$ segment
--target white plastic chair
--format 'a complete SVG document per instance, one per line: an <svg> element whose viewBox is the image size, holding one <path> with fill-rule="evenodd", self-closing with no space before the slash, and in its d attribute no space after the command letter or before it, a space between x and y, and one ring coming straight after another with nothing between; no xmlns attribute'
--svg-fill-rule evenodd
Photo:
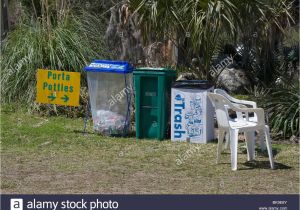
<svg viewBox="0 0 300 210"><path fill-rule="evenodd" d="M265 125L264 114L264 110L261 108L240 108L234 105L225 97L219 94L211 93L207 93L209 98L214 106L216 110L216 114L217 118L219 131L217 153L217 163L219 163L221 154L223 140L224 138L225 132L229 133L230 142L231 158L231 170L237 170L237 160L238 138L238 132L244 132L246 140L247 148L247 157L248 161L253 160L255 156L255 142L252 136L256 130L257 131L264 134L266 141L270 164L271 168L274 169L274 165L272 152L271 141L269 131L269 126ZM257 122L255 122L243 119L232 120L229 116L228 111L230 109L236 112L244 113L248 114L252 112L256 114L257 118Z"/></svg>
<svg viewBox="0 0 300 210"><path fill-rule="evenodd" d="M223 96L229 100L233 105L238 107L241 108L245 108L249 107L253 108L257 108L257 103L253 101L243 100L237 99L231 96L225 91L221 89L216 89L215 88L214 93L219 94ZM257 122L257 117L255 113L253 117L249 117L248 113L236 112L237 116L237 120L241 120L242 119L254 122ZM266 149L266 147L264 143L264 136L262 135L258 135L258 137L260 141L260 147L261 151L262 151ZM225 145L225 149L227 149L229 144L229 140L228 133L226 133L225 137L226 141ZM253 136L251 137L255 138L255 133L254 133L250 135ZM251 136L247 137L250 138L250 137Z"/></svg>

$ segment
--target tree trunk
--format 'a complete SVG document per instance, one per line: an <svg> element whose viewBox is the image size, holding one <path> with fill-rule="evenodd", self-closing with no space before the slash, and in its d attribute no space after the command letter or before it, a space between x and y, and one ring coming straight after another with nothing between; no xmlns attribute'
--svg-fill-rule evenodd
<svg viewBox="0 0 300 210"><path fill-rule="evenodd" d="M8 11L8 0L2 0L1 3L1 41L5 38L9 30L9 26Z"/></svg>
<svg viewBox="0 0 300 210"><path fill-rule="evenodd" d="M141 43L141 36L140 32L136 26L135 22L134 17L132 17L131 13L128 9L128 7L124 5L118 5L111 7L110 12L110 18L108 26L106 32L106 39L109 45L109 48L113 51L114 59L130 61L133 64L140 64L145 63L145 57L143 48Z"/></svg>

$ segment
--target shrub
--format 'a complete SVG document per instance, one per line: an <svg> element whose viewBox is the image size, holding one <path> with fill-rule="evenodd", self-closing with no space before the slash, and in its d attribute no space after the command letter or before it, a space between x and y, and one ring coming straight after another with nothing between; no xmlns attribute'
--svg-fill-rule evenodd
<svg viewBox="0 0 300 210"><path fill-rule="evenodd" d="M272 129L272 132L282 134L284 138L289 137L293 135L299 136L299 126L300 128L299 120L299 116L300 112L299 103L300 99L299 92L299 86L297 83L296 85L292 85L288 87L282 87L282 89L278 89L271 93L266 102L265 107L268 111L269 115L269 123Z"/></svg>
<svg viewBox="0 0 300 210"><path fill-rule="evenodd" d="M57 69L68 71L74 71L81 72L86 64L91 60L97 58L108 58L109 54L106 49L103 37L105 32L102 19L94 15L82 12L75 15L68 10L58 16L51 14L38 16L34 16L28 13L24 12L20 21L16 28L11 32L3 43L1 59L1 93L2 97L1 102L6 102L19 101L33 104L36 92L36 72L38 68ZM84 74L82 74L82 86L85 86Z"/></svg>

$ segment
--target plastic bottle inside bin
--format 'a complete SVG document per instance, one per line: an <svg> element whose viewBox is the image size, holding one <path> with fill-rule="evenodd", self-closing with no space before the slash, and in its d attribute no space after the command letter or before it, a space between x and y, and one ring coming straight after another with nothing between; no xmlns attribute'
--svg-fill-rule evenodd
<svg viewBox="0 0 300 210"><path fill-rule="evenodd" d="M107 135L115 135L122 134L124 130L124 128L127 124L125 117L114 112L107 110L99 110L96 112L96 116L94 120L94 130L98 132L99 133Z"/></svg>

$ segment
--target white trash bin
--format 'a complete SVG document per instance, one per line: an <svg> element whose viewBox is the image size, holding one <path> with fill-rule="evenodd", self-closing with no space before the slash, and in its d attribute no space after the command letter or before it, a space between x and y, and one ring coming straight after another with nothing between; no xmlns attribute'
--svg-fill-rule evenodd
<svg viewBox="0 0 300 210"><path fill-rule="evenodd" d="M178 141L196 143L206 143L214 138L214 109L210 101L207 96L207 92L213 92L214 89L213 84L207 81L195 80L188 80L184 81L177 81L173 84L171 94L172 99L171 102L171 141Z"/></svg>

